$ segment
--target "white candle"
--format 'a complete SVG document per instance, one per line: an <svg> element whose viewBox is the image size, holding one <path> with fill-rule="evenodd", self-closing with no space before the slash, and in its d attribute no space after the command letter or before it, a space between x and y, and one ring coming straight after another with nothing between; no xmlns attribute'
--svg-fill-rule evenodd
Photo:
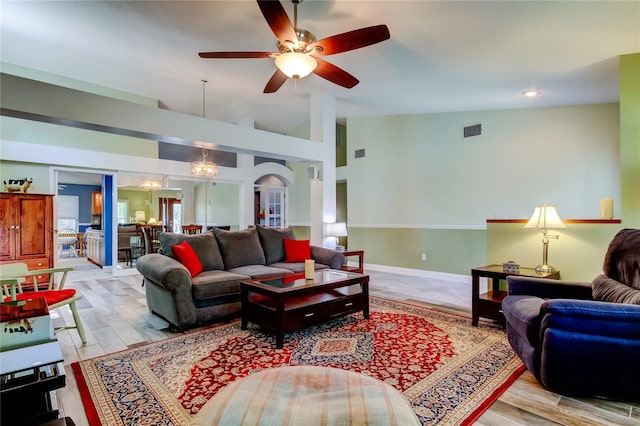
<svg viewBox="0 0 640 426"><path fill-rule="evenodd" d="M305 260L305 279L314 279L314 269L315 271L314 264L314 260L308 259L310 260Z"/></svg>
<svg viewBox="0 0 640 426"><path fill-rule="evenodd" d="M603 219L613 219L613 199L611 198L600 199L600 218Z"/></svg>

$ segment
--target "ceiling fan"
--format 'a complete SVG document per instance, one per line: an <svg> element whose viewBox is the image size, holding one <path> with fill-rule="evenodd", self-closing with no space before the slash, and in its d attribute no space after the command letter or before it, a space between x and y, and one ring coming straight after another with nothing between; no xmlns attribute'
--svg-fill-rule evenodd
<svg viewBox="0 0 640 426"><path fill-rule="evenodd" d="M297 80L306 76L312 72L317 75L345 88L351 88L358 84L359 80L344 70L318 57L346 52L381 42L390 38L390 34L386 25L379 25L362 28L317 40L312 33L297 26L297 5L303 0L292 0L294 7L294 23L292 24L279 0L257 0L258 5L267 22L277 39L278 52L202 52L198 54L202 58L216 58L220 59L241 58L274 58L277 69L264 88L264 93L274 93L290 78Z"/></svg>

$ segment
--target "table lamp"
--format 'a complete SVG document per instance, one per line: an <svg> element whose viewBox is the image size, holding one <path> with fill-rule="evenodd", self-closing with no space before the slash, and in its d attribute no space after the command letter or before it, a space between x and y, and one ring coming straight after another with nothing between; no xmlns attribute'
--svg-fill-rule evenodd
<svg viewBox="0 0 640 426"><path fill-rule="evenodd" d="M136 222L141 223L145 223L146 221L146 216L145 211L135 211L135 218Z"/></svg>
<svg viewBox="0 0 640 426"><path fill-rule="evenodd" d="M326 223L326 237L335 237L336 241L336 250L343 252L345 248L342 246L338 245L338 238L341 237L347 236L347 228L345 222L336 222L332 223Z"/></svg>
<svg viewBox="0 0 640 426"><path fill-rule="evenodd" d="M549 238L558 239L560 235L548 233L548 229L557 229L566 228L554 206L550 206L546 205L535 207L534 211L530 219L524 228L533 228L542 229L543 237L543 259L542 264L536 267L536 272L541 273L548 273L555 272L555 268L548 264L548 248Z"/></svg>

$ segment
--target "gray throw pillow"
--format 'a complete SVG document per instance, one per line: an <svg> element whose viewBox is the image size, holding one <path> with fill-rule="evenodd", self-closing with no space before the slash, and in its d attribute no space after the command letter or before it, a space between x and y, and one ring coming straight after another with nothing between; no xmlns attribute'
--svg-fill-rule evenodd
<svg viewBox="0 0 640 426"><path fill-rule="evenodd" d="M295 239L294 231L290 228L277 229L275 228L268 228L258 225L257 230L265 256L267 265L279 262L285 262L285 253L283 239Z"/></svg>
<svg viewBox="0 0 640 426"><path fill-rule="evenodd" d="M212 232L205 232L201 234L190 235L164 232L161 232L158 237L164 254L175 258L171 250L171 246L179 244L186 240L192 247L199 259L205 271L212 270L224 270L224 265L218 244Z"/></svg>
<svg viewBox="0 0 640 426"><path fill-rule="evenodd" d="M250 265L265 265L266 263L264 252L261 246L256 228L251 228L241 231L227 231L219 229L214 229L214 233L219 245L225 267L226 270L238 267Z"/></svg>

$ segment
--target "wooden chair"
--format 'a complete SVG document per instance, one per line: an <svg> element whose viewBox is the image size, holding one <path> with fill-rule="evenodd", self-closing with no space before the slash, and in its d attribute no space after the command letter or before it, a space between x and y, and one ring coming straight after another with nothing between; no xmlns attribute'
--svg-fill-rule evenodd
<svg viewBox="0 0 640 426"><path fill-rule="evenodd" d="M184 234L198 234L202 232L202 225L197 225L194 224L190 225L184 225L181 227Z"/></svg>
<svg viewBox="0 0 640 426"><path fill-rule="evenodd" d="M57 257L60 258L64 247L67 246L69 247L69 255L74 257L78 257L78 253L76 247L78 243L78 234L75 230L67 229L63 229L58 231L57 242L58 251L57 252Z"/></svg>
<svg viewBox="0 0 640 426"><path fill-rule="evenodd" d="M74 270L74 267L43 269L29 271L26 263L12 263L10 264L0 265L0 280L2 287L3 301L19 300L23 300L35 297L41 297L45 298L49 310L54 310L65 305L69 305L75 324L74 326L62 326L55 329L56 332L65 329L69 329L76 328L83 344L87 342L83 326L75 302L81 299L81 295L77 294L75 289L65 289L64 286L68 272ZM46 290L40 290L38 285L34 285L32 291L23 291L22 284L28 277L33 277L35 282L35 275L42 275L49 274L50 279ZM62 274L58 284L55 283L55 274Z"/></svg>

